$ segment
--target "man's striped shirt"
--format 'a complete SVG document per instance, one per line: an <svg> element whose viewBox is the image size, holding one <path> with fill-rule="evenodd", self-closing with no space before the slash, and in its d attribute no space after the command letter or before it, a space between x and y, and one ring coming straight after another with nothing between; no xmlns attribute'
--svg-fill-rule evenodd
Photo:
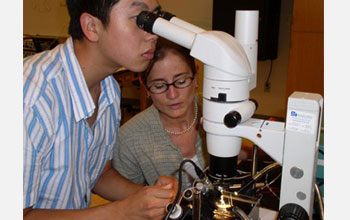
<svg viewBox="0 0 350 220"><path fill-rule="evenodd" d="M23 174L23 208L29 207L51 209L79 209L89 207L91 191L107 161L112 159L112 149L117 137L120 118L120 88L112 76L105 78L101 83L101 92L98 103L98 114L95 122L91 128L86 120L94 113L95 105L89 91L77 59L74 53L72 39L70 38L63 44L59 45L51 51L46 51L24 60L23 91L23 116L24 121L23 130L24 140L23 161L24 165Z"/></svg>

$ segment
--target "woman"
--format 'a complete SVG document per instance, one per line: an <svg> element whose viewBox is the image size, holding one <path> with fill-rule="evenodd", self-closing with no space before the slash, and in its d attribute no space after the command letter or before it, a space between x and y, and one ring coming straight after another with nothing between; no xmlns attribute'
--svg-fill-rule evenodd
<svg viewBox="0 0 350 220"><path fill-rule="evenodd" d="M143 74L143 82L147 89L147 93L153 103L149 108L135 116L123 125L120 129L118 140L114 148L114 156L113 165L123 176L139 184L147 184L151 185L162 175L171 175L178 178L178 171L181 161L185 159L191 159L202 169L206 167L208 163L208 155L204 141L204 132L199 124L200 115L198 101L195 97L196 79L196 70L194 60L189 54L188 50L163 39L158 41L158 43L153 60L148 68ZM194 172L192 164L186 163L184 167L183 178L183 189L189 186L196 175Z"/></svg>

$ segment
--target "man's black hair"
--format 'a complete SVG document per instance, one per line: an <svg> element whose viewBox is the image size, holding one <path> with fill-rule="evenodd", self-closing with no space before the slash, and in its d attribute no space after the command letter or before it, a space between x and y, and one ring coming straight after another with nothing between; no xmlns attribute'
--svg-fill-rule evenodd
<svg viewBox="0 0 350 220"><path fill-rule="evenodd" d="M82 13L86 12L100 19L105 28L106 28L109 23L109 18L110 12L113 6L121 0L66 0L68 12L70 16L70 20L68 32L72 37L74 39L82 39L84 35L80 23L80 17Z"/></svg>

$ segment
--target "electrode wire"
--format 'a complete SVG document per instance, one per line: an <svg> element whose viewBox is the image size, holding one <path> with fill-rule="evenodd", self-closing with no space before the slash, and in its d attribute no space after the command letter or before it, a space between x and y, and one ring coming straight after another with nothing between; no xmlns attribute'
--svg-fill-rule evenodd
<svg viewBox="0 0 350 220"><path fill-rule="evenodd" d="M275 182L281 177L281 172L279 175L269 182L267 181L268 179L268 174L266 174L265 181L265 186L262 188L260 189L263 190L266 188L279 200L280 200L279 196L272 190L270 186Z"/></svg>
<svg viewBox="0 0 350 220"><path fill-rule="evenodd" d="M272 74L273 61L271 58L270 68L268 76L265 82L265 88L270 88L270 83L271 85L270 78Z"/></svg>
<svg viewBox="0 0 350 220"><path fill-rule="evenodd" d="M321 217L322 220L324 220L324 204L321 192L319 185L315 182L315 189L318 200L319 206Z"/></svg>
<svg viewBox="0 0 350 220"><path fill-rule="evenodd" d="M276 163L271 164L267 166L257 173L256 175L252 176L252 180L251 180L240 189L239 189L237 193L239 193L247 187L249 186L256 181L262 177L265 173L269 172L269 171L279 167L281 166L276 162Z"/></svg>

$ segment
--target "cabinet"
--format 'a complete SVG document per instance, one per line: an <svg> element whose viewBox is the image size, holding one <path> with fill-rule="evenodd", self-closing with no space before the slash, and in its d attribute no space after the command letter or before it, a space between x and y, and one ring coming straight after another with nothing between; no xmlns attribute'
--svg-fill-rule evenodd
<svg viewBox="0 0 350 220"><path fill-rule="evenodd" d="M288 68L286 92L287 99L294 91L298 91L318 93L324 96L324 15L324 0L294 0L293 7L293 20L291 30L291 42L290 47Z"/></svg>

